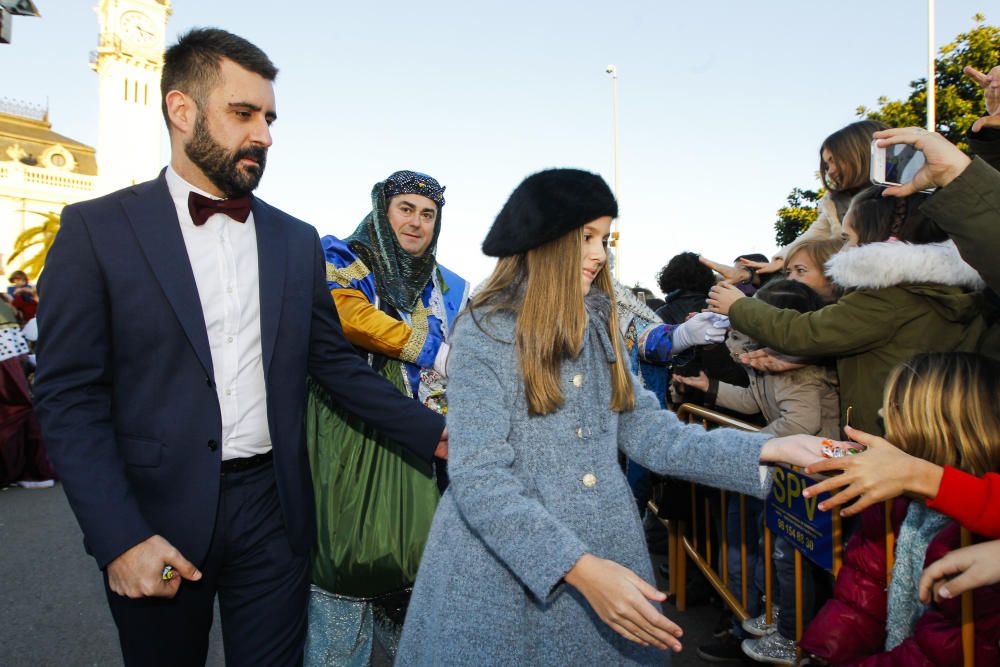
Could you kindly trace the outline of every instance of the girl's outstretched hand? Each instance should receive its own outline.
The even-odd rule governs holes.
[[[822,448],[823,438],[803,434],[773,438],[765,443],[760,454],[760,463],[764,464],[773,463],[783,463],[796,466],[803,467],[816,462],[822,459]]]
[[[565,576],[565,581],[581,592],[602,620],[617,633],[629,640],[645,646],[653,646],[665,650],[669,648],[679,653],[682,645],[678,639],[683,634],[681,628],[661,614],[648,600],[663,602],[667,596],[645,581],[629,569],[615,562],[597,557],[591,554],[584,554]]]
[[[842,516],[855,515],[873,504],[893,498],[905,493],[912,493],[927,498],[936,496],[943,472],[941,467],[903,452],[884,439],[846,426],[845,431],[850,438],[866,447],[866,451],[852,456],[823,460],[807,467],[806,473],[823,473],[841,471],[843,473],[806,488],[803,493],[807,498],[826,492],[837,493],[831,498],[819,504],[819,508],[824,511],[856,499],[854,503],[840,511]]]

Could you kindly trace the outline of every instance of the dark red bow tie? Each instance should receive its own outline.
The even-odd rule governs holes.
[[[192,191],[189,193],[188,208],[195,226],[202,226],[210,216],[216,213],[223,213],[238,222],[244,223],[250,215],[252,198],[248,195],[242,197],[219,200],[210,198]]]

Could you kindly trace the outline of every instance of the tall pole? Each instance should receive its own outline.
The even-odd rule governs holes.
[[[927,130],[933,132],[936,128],[936,85],[935,62],[935,0],[928,0],[928,73],[926,90],[927,92]]]
[[[619,197],[618,156],[618,74],[615,64],[607,65],[606,72],[612,76],[613,90],[613,153],[614,175],[614,193],[617,201]],[[615,277],[620,283],[621,261],[619,223],[619,218],[615,218],[614,223],[615,227],[610,244],[615,248]]]

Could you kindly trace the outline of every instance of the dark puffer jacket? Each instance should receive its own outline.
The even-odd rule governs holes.
[[[805,631],[800,643],[803,652],[819,657],[831,664],[872,667],[963,665],[961,634],[961,599],[955,599],[932,605],[917,621],[913,634],[892,651],[885,652],[888,589],[886,567],[884,504],[869,508],[862,514],[859,528],[848,544],[844,562],[834,587],[834,597],[826,603]],[[975,665],[1000,665],[1000,584],[974,590]],[[950,522],[929,544],[924,565],[928,565],[960,546],[960,531],[958,523]],[[897,536],[910,500],[897,498],[892,509],[892,525]]]

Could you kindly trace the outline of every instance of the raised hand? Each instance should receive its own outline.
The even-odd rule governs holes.
[[[795,358],[782,355],[769,348],[764,348],[741,354],[739,359],[741,363],[748,365],[757,370],[773,373],[779,373],[805,367],[806,363]]]
[[[180,554],[169,542],[159,535],[154,535],[144,541],[134,546],[109,563],[107,567],[109,586],[114,593],[131,598],[154,597],[175,597],[183,579],[193,581],[201,579],[201,572]],[[170,565],[173,571],[166,575],[165,565]]]
[[[777,257],[767,262],[763,262],[751,260],[744,258],[738,260],[739,264],[743,266],[753,268],[759,274],[765,274],[779,272],[784,268],[784,259]]]
[[[881,147],[902,143],[912,145],[924,153],[927,162],[914,176],[913,180],[898,186],[888,187],[882,195],[902,197],[927,188],[948,186],[971,162],[970,158],[938,133],[915,127],[891,129],[875,132],[873,136]]]
[[[745,265],[737,266],[733,266],[713,261],[703,256],[699,256],[699,262],[723,276],[724,279],[732,283],[748,280],[752,277],[752,273]]]
[[[760,463],[764,464],[773,463],[783,463],[800,467],[804,467],[822,460],[822,449],[824,438],[803,434],[774,438],[765,442],[760,455]]]
[[[682,648],[679,639],[683,633],[681,628],[660,613],[648,600],[663,602],[667,596],[645,581],[629,569],[615,562],[585,553],[565,576],[565,581],[581,592],[601,619],[616,632],[627,639],[644,646],[654,646],[661,649],[672,649],[678,653]]]
[[[1000,127],[1000,66],[993,67],[987,75],[970,66],[966,66],[963,72],[983,88],[984,94],[984,100],[988,115],[976,120],[972,127],[973,132],[978,132],[984,127]]]
[[[733,303],[742,298],[746,298],[742,291],[732,285],[722,283],[711,288],[707,301],[707,311],[718,313],[725,315],[729,315],[729,310]]]

